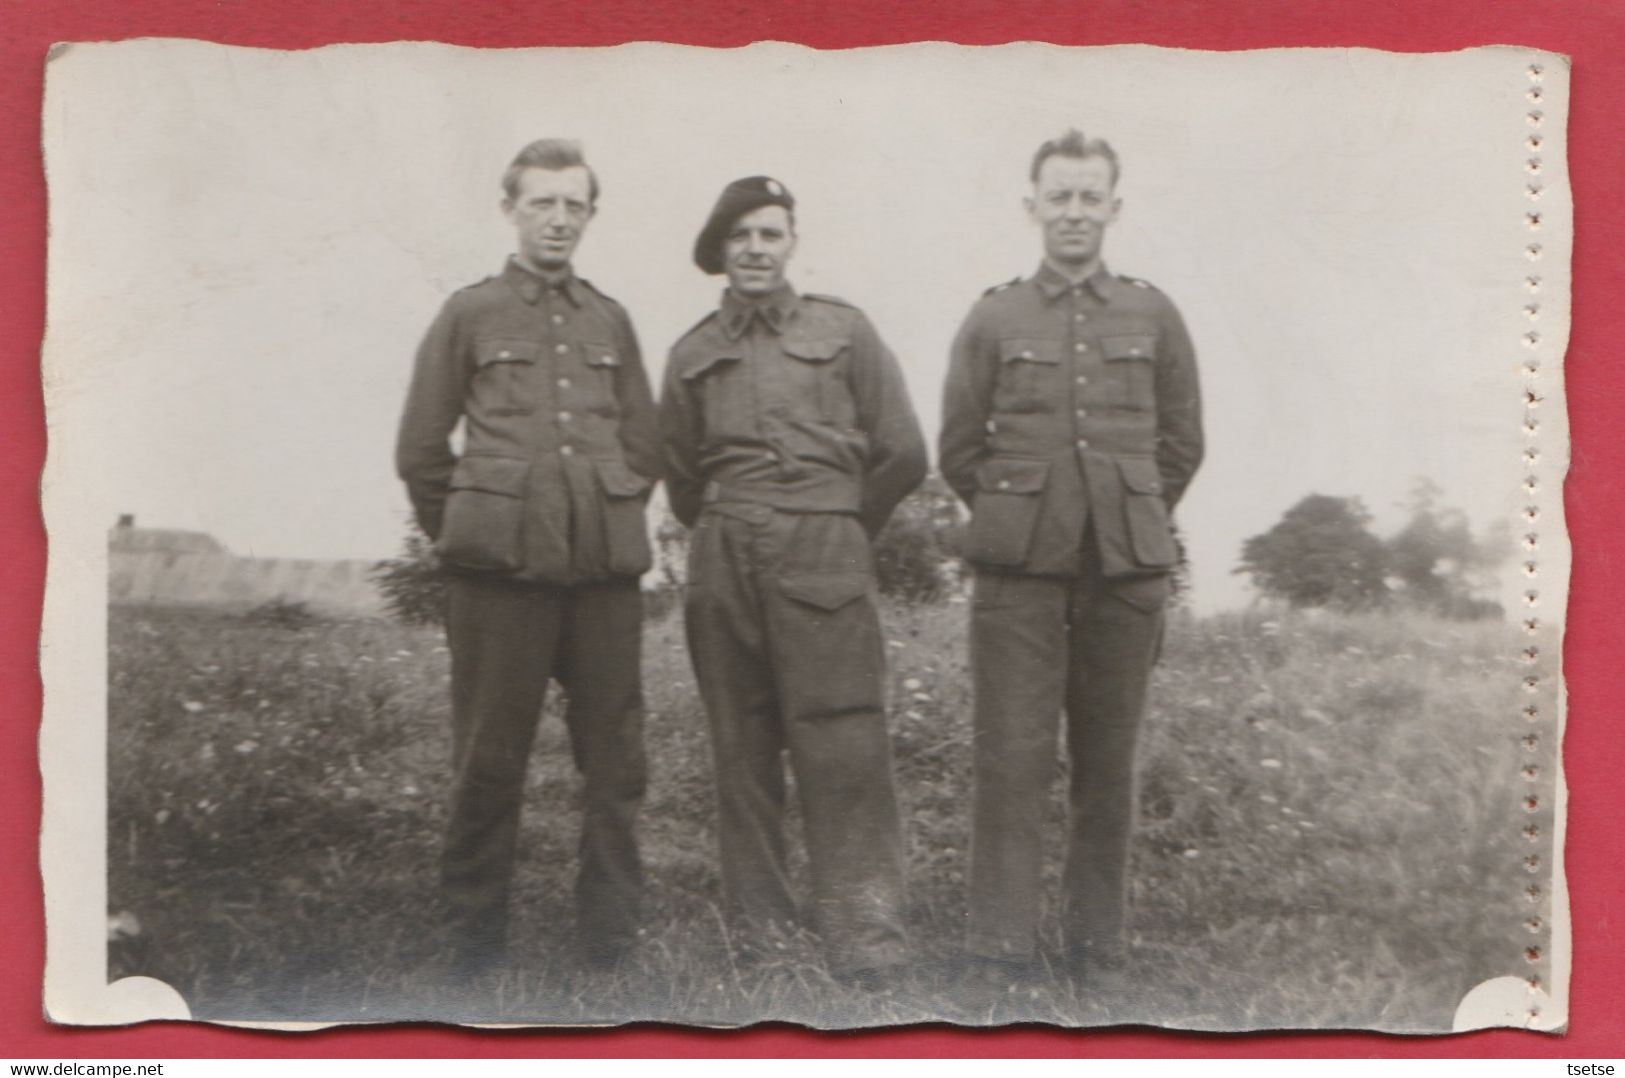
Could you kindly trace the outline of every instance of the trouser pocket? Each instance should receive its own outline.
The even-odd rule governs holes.
[[[773,648],[786,718],[813,718],[881,708],[883,653],[870,573],[828,570],[783,573],[776,581],[776,593],[769,598],[773,608]]]

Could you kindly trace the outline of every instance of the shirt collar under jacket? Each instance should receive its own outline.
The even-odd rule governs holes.
[[[1053,301],[1074,287],[1074,283],[1044,260],[1032,278],[1047,301]],[[1102,263],[1084,282],[1103,302],[1109,302],[1117,285],[1116,279]]]
[[[779,333],[794,311],[797,296],[790,284],[784,283],[772,293],[759,299],[749,299],[739,296],[730,288],[724,291],[720,306],[721,324],[728,338],[735,341],[747,330],[753,317],[759,317],[767,328],[774,333]]]
[[[570,268],[559,282],[550,282],[522,264],[516,256],[510,256],[503,270],[502,277],[527,303],[536,304],[547,290],[556,289],[578,308],[583,304],[582,284]]]

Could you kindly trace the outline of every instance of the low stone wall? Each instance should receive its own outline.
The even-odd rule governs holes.
[[[247,558],[220,552],[110,552],[109,599],[115,602],[141,602],[217,604],[250,607],[273,600],[306,603],[312,610],[341,615],[371,615],[384,613],[383,600],[367,575],[372,562],[357,560],[342,561]]]

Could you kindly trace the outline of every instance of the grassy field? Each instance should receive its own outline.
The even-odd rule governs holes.
[[[718,916],[709,751],[677,618],[649,623],[645,677],[651,781],[642,827],[652,893],[645,941],[616,972],[588,971],[568,959],[578,791],[558,717],[549,711],[532,765],[516,891],[513,960],[472,983],[447,983],[428,928],[447,774],[446,656],[439,632],[374,621],[273,625],[218,612],[119,606],[111,613],[109,900],[119,938],[110,945],[110,976],[151,975],[174,985],[199,1017],[384,1020],[460,1017],[563,1023],[659,1020],[729,1025],[765,1020],[845,1025],[947,1022],[1144,1023],[1188,1028],[1371,1027],[1399,1031],[1448,1029],[1456,1002],[1475,983],[1498,974],[1544,975],[1524,954],[1545,899],[1529,897],[1525,858],[1546,856],[1547,810],[1525,811],[1526,766],[1544,766],[1549,745],[1523,746],[1523,637],[1504,624],[1262,613],[1175,620],[1157,677],[1142,755],[1142,810],[1133,861],[1133,969],[1086,988],[1057,973],[1016,991],[967,992],[956,968],[968,844],[969,702],[962,604],[886,610],[897,776],[906,822],[916,967],[899,990],[871,996],[835,985],[805,936],[775,940],[767,958],[735,952]],[[1053,935],[1062,806],[1056,784],[1046,922]]]

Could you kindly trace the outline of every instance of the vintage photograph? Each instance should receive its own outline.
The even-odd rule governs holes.
[[[43,496],[52,552],[43,635],[49,1014],[84,1025],[175,1018],[294,1027],[403,1020],[512,1025],[1145,1025],[1194,1030],[1564,1028],[1570,955],[1562,858],[1560,650],[1568,564],[1561,490],[1568,452],[1562,377],[1569,297],[1565,58],[1510,46],[1443,54],[921,45],[829,52],[788,45],[482,51],[413,42],[281,52],[176,40],[60,45],[49,63],[44,121],[51,232],[45,382],[51,445]]]

